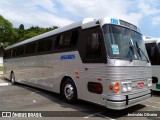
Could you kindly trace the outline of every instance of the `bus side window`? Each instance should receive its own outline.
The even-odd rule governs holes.
[[[25,54],[34,54],[36,51],[36,44],[37,46],[36,42],[34,42],[26,45]]]
[[[4,53],[4,58],[10,58],[11,56],[11,50],[5,50]]]
[[[77,42],[79,35],[78,30],[76,30],[72,32],[72,35],[70,43],[69,48],[73,48],[76,47]]]
[[[72,35],[69,31],[68,33],[63,33],[62,35],[58,35],[56,39],[56,41],[55,48],[60,49],[70,48],[69,47]]]
[[[38,42],[38,47],[37,51],[40,52],[46,52],[51,50],[52,48],[52,42],[53,42],[51,37],[50,37],[43,39]]]
[[[86,59],[97,59],[101,58],[102,53],[101,55],[100,41],[100,37],[98,32],[95,32],[88,34],[86,40],[87,38],[86,45]]]
[[[55,42],[54,48],[60,50],[66,51],[69,50],[74,50],[72,49],[76,48],[77,43],[79,35],[79,31],[77,30],[71,30],[71,31],[64,33],[63,33],[59,35],[57,35]]]
[[[16,56],[16,52],[18,50],[15,48],[13,49],[12,50],[12,57],[15,57]]]
[[[25,46],[19,46],[21,47],[17,47],[17,49],[16,56],[20,56],[24,55]]]

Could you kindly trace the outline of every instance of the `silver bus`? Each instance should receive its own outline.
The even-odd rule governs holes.
[[[152,84],[151,77],[152,74],[151,67],[146,51],[145,46],[142,40],[142,36],[137,27],[129,23],[122,20],[107,17],[100,19],[85,19],[81,21],[46,33],[32,38],[5,48],[4,61],[4,77],[11,80],[13,83],[17,82],[55,92],[61,94],[66,102],[71,103],[75,103],[79,99],[87,101],[104,106],[111,109],[124,109],[139,103],[139,102],[151,97],[151,92],[150,88]]]
[[[145,43],[146,48],[149,58],[151,62],[152,68],[152,90],[156,91],[160,91],[160,38],[155,38],[145,37],[144,35],[143,39]]]

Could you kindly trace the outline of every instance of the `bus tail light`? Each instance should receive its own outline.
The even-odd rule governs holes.
[[[122,82],[122,92],[128,92],[132,90],[132,86],[131,82]]]

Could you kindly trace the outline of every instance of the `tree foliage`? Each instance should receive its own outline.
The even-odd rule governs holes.
[[[17,43],[30,38],[44,33],[58,28],[57,26],[50,27],[48,28],[44,28],[37,26],[31,26],[30,28],[26,29],[25,30],[25,26],[23,24],[19,24],[21,25],[17,28],[13,28],[13,27],[12,23],[7,20],[3,18],[4,17],[0,15],[0,43],[3,43],[4,45],[4,47]]]
[[[7,20],[3,18],[4,17],[0,15],[0,43],[4,43],[4,45],[7,44],[9,45],[9,43],[12,44],[16,41],[14,40],[17,39],[18,34],[14,31],[12,23],[11,23]]]

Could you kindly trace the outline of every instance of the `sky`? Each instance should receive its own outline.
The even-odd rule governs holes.
[[[0,15],[1,15],[12,23],[14,27],[19,27],[20,24],[24,24],[24,25],[26,29],[30,27],[31,26],[48,27],[57,26],[62,27],[71,23],[82,20],[85,18],[96,18],[111,17],[121,19],[129,22],[139,27],[139,28],[144,36],[155,37],[159,37],[160,39],[160,0],[0,0]]]

